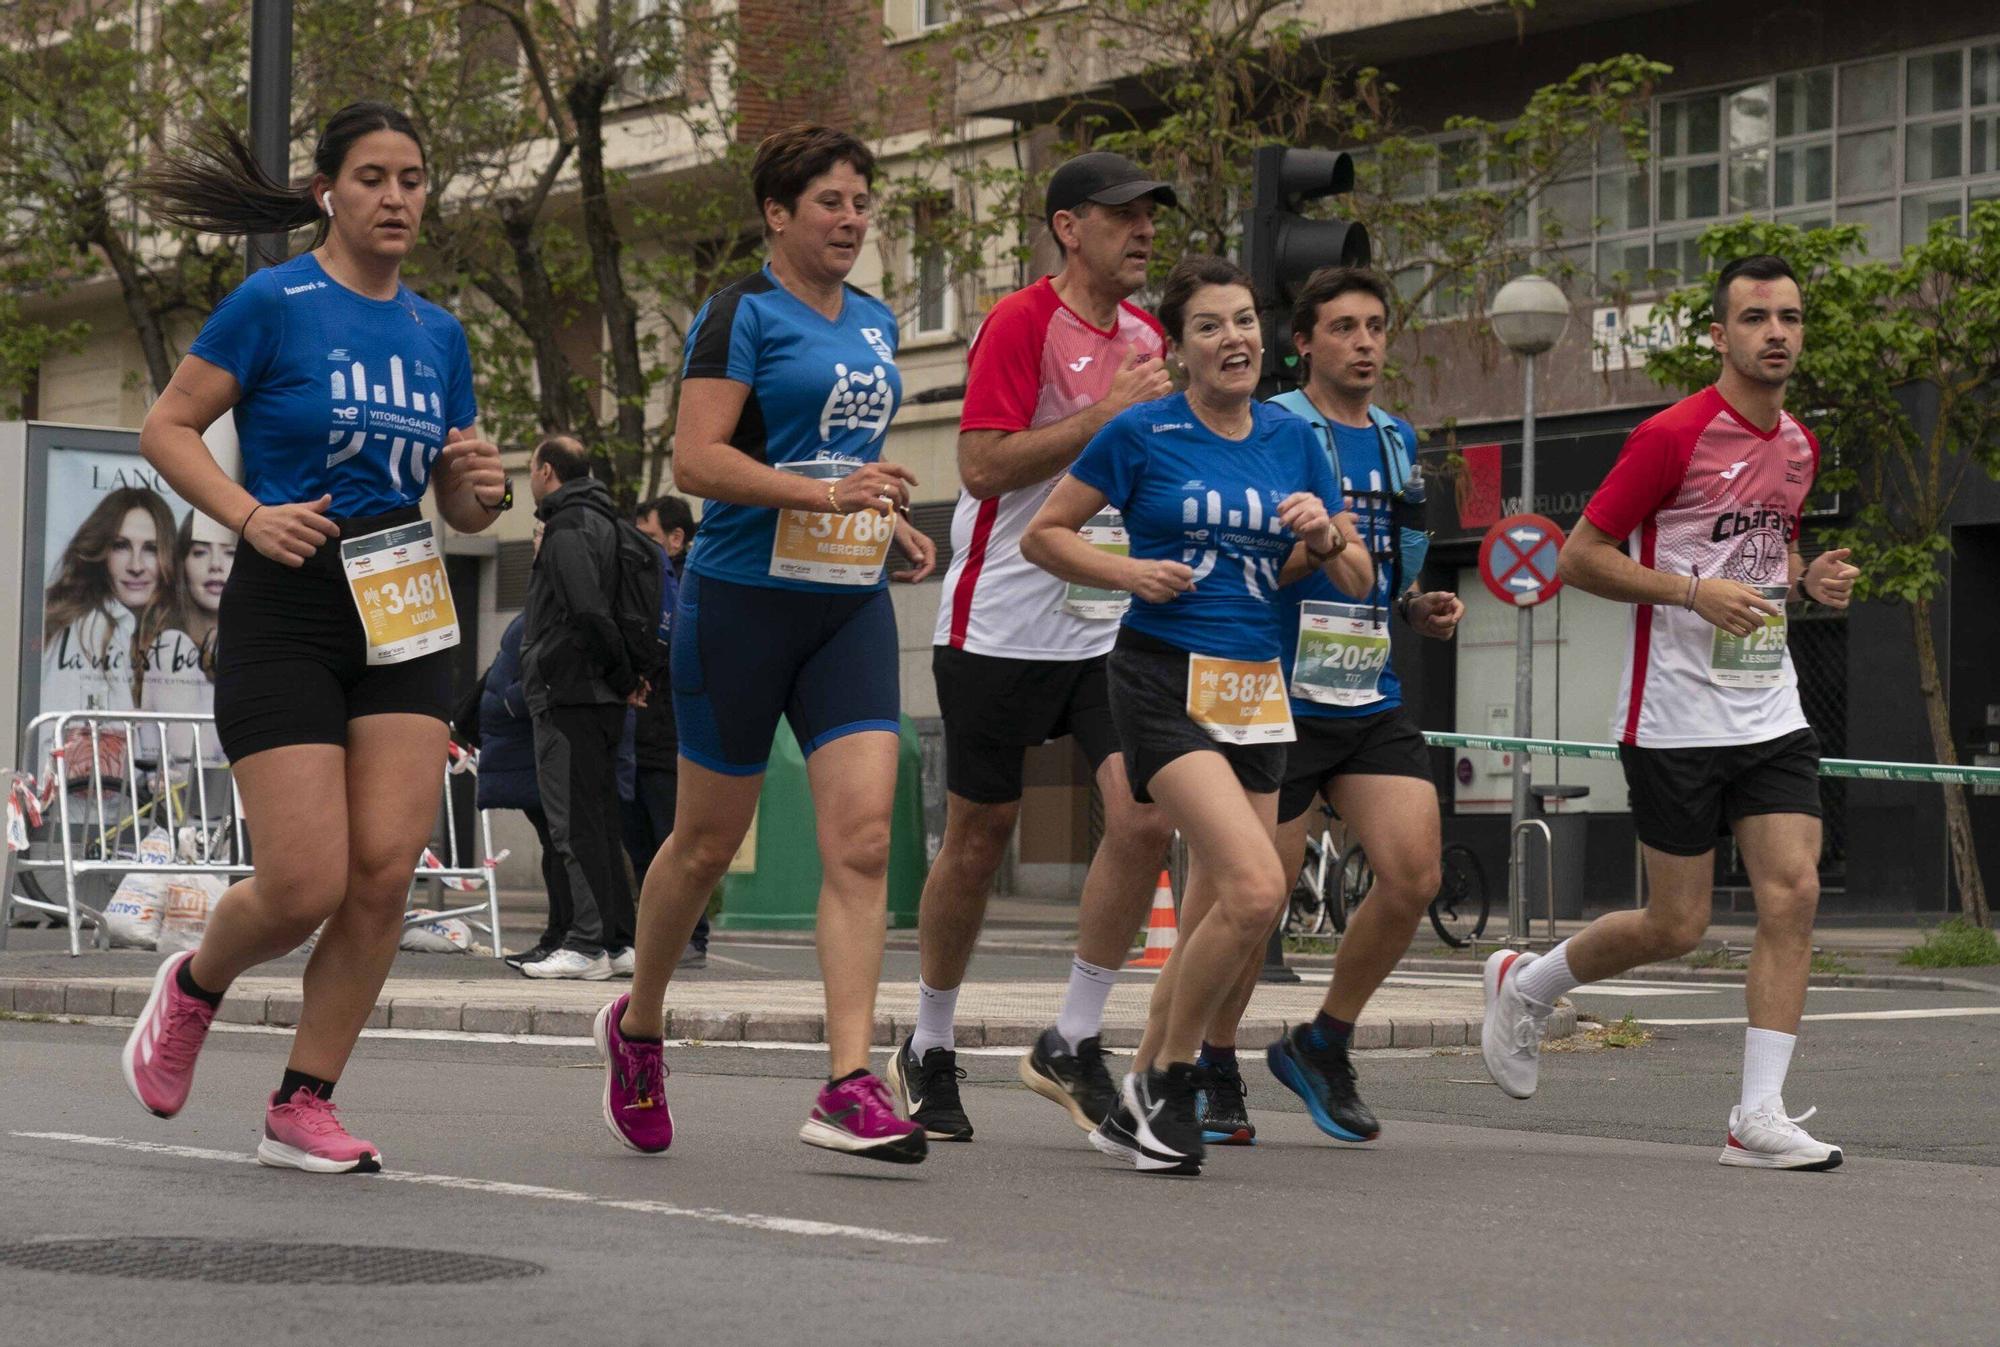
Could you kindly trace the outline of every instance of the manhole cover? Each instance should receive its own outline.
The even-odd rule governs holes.
[[[545,1269],[536,1264],[520,1260],[426,1249],[224,1240],[172,1237],[72,1239],[0,1244],[0,1265],[39,1271],[83,1275],[238,1284],[409,1285],[473,1283],[537,1275]]]

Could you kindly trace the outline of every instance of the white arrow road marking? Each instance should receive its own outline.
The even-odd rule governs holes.
[[[785,1234],[858,1239],[898,1245],[928,1245],[949,1242],[942,1238],[875,1228],[750,1213],[733,1213],[714,1208],[691,1208],[647,1199],[615,1199],[567,1189],[456,1176],[387,1170],[369,1177],[370,1181],[412,1184],[501,1196],[592,1205],[611,1209],[695,1220]],[[234,1164],[257,1164],[253,1154],[61,1132],[13,1131],[14,1137]]]

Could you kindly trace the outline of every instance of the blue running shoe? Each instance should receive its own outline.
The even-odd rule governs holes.
[[[1310,1039],[1310,1025],[1295,1026],[1267,1049],[1267,1062],[1274,1077],[1303,1100],[1317,1128],[1338,1140],[1358,1143],[1372,1140],[1380,1133],[1379,1121],[1359,1098],[1355,1088],[1356,1074],[1345,1045],[1316,1046]]]

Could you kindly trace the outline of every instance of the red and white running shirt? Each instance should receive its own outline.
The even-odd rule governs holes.
[[[970,346],[968,378],[960,429],[1017,432],[1060,421],[1102,400],[1129,351],[1160,357],[1164,351],[1163,331],[1153,317],[1130,303],[1121,304],[1115,326],[1108,331],[1095,328],[1061,301],[1047,276],[1002,300],[984,319]],[[1117,638],[1117,619],[1085,619],[1063,609],[1066,584],[1031,563],[1019,553],[1020,536],[1061,476],[982,500],[961,489],[952,524],[952,553],[933,641],[982,655],[1024,659],[1079,660],[1107,653]]]
[[[1584,517],[1610,537],[1627,539],[1629,553],[1644,566],[1676,575],[1726,578],[1755,586],[1787,586],[1789,553],[1798,536],[1801,511],[1820,463],[1816,438],[1787,413],[1768,435],[1745,420],[1712,385],[1657,414],[1633,430],[1613,467],[1584,510]],[[1622,742],[1650,749],[1762,743],[1807,726],[1788,649],[1776,684],[1764,687],[1728,686],[1715,680],[1717,630],[1694,613],[1675,606],[1634,605],[1629,616],[1629,636],[1612,728]]]

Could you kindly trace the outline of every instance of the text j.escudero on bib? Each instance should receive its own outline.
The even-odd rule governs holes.
[[[1346,707],[1364,706],[1382,699],[1379,682],[1388,661],[1390,641],[1385,610],[1375,606],[1313,600],[1302,602],[1291,692],[1298,698],[1322,704]]]
[[[344,575],[365,632],[368,665],[396,664],[456,646],[461,638],[442,555],[429,520],[420,520],[340,542]]]
[[[1213,740],[1240,745],[1291,742],[1296,738],[1283,674],[1278,660],[1249,661],[1190,654],[1185,714]]]
[[[1710,681],[1718,686],[1742,688],[1769,688],[1781,685],[1788,634],[1787,617],[1783,607],[1788,591],[1788,586],[1757,586],[1759,595],[1779,605],[1779,612],[1764,614],[1761,624],[1747,636],[1739,637],[1718,628],[1714,632],[1709,671]]]
[[[1105,589],[1072,583],[1067,585],[1062,607],[1069,615],[1088,620],[1117,620],[1122,618],[1130,603],[1130,596],[1126,591]],[[1129,540],[1122,514],[1117,509],[1106,508],[1093,517],[1078,531],[1084,541],[1101,552],[1120,557],[1129,556]]]
[[[873,586],[880,578],[895,531],[896,515],[869,509],[850,514],[786,509],[778,513],[768,574],[775,578],[839,585]],[[852,461],[823,458],[775,465],[782,471],[820,481],[840,480],[862,465]]]

